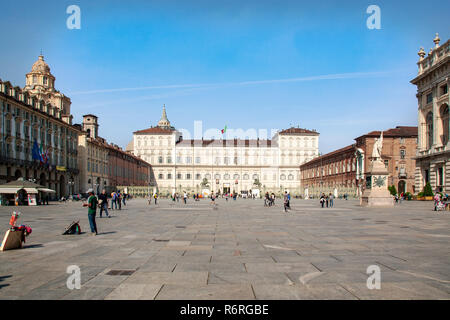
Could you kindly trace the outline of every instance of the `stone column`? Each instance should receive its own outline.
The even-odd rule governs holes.
[[[450,160],[447,160],[444,165],[443,171],[444,175],[444,190],[442,190],[446,193],[450,193]]]
[[[430,184],[432,188],[432,189],[434,193],[437,183],[436,166],[435,164],[431,162],[430,164],[429,170]],[[431,161],[431,159],[429,160]]]
[[[432,102],[433,122],[433,139],[432,148],[430,148],[434,151],[437,146],[439,146],[438,127],[439,129],[439,110],[437,102],[438,96],[438,88],[437,84],[435,84],[432,89],[432,95],[433,97]]]

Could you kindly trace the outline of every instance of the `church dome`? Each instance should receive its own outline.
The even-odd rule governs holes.
[[[44,57],[41,55],[40,55],[37,61],[33,64],[31,72],[48,73],[50,73],[50,68],[46,62],[44,61]]]

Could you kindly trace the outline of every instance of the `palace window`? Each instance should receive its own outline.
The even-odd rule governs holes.
[[[229,174],[225,174],[224,177],[225,180],[229,180],[230,179],[230,175]]]
[[[449,106],[447,105],[443,105],[441,108],[441,115],[443,132],[442,133],[442,143],[444,146],[447,145],[447,144],[449,140],[449,133],[450,135],[449,128]]]
[[[170,164],[172,163],[172,160],[170,156],[168,156],[167,159],[167,163]]]
[[[163,174],[159,174],[158,177],[159,179],[163,179]]]
[[[188,156],[187,158],[186,156],[186,163],[189,164],[191,163],[192,159],[192,158]]]
[[[191,174],[187,173],[189,174],[186,174],[186,179],[189,180],[191,179]]]
[[[431,149],[431,147],[433,143],[433,114],[431,111],[427,114],[426,119],[426,127],[427,133],[426,131],[427,143],[427,149]]]
[[[200,180],[201,178],[201,174],[196,174],[196,180]]]
[[[445,85],[441,86],[440,89],[441,91],[441,95],[444,95],[448,93],[448,87],[446,83]]]
[[[216,179],[220,179],[221,175],[220,177],[220,174],[215,174],[214,178]]]
[[[285,174],[281,174],[280,176],[280,180],[283,180],[283,182],[286,178]]]
[[[249,175],[248,174],[244,174],[243,178],[244,180],[248,180],[249,179]]]
[[[406,151],[407,150],[401,149],[400,152],[400,157],[401,159],[405,159]]]
[[[163,162],[163,158],[164,157],[160,156],[158,158],[158,163],[162,164]]]
[[[177,174],[177,179],[182,179],[182,174],[180,173]]]
[[[170,174],[167,174],[167,179],[172,179],[172,174],[168,173]]]
[[[430,93],[426,95],[426,103],[428,104],[432,102],[432,97],[433,99],[432,94],[433,93]]]
[[[288,175],[288,180],[294,180],[294,176],[291,174]]]
[[[195,163],[198,164],[202,163],[201,162],[201,161],[200,157],[196,157],[195,159]]]

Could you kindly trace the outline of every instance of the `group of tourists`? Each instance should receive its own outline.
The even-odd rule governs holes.
[[[111,218],[108,211],[108,196],[105,189],[97,196],[95,194],[92,188],[87,191],[88,195],[87,203],[83,203],[83,207],[88,207],[88,216],[91,232],[94,236],[98,234],[97,227],[95,219],[96,217],[97,207],[100,208],[99,216],[101,219],[104,211],[107,218]],[[122,201],[125,207],[128,195],[117,190],[111,193],[111,210],[117,209],[121,210]]]
[[[450,197],[448,194],[444,194],[441,196],[442,195],[438,192],[437,191],[434,197],[434,211],[442,211],[447,209],[450,205]]]
[[[180,194],[176,192],[177,193],[173,193],[171,196],[172,201],[175,202],[175,201],[179,202],[180,198]],[[186,191],[184,191],[183,194],[183,198],[184,204],[187,204],[188,195]],[[193,197],[195,201],[199,201],[199,196],[198,194],[194,194]],[[155,203],[156,205],[156,202]]]
[[[326,205],[327,209],[328,207],[332,208],[334,205],[334,195],[331,193],[330,192],[327,196],[325,193],[322,193],[320,197],[320,202],[322,209]]]
[[[275,198],[276,198],[274,193],[273,193],[269,195],[269,192],[266,192],[264,200],[264,206],[266,207],[270,207],[274,205],[275,205]]]

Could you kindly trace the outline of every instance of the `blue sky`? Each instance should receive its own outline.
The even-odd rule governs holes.
[[[442,44],[450,37],[448,18],[450,2],[429,0],[425,5],[418,1],[189,1],[22,1],[20,6],[11,1],[2,3],[0,14],[0,26],[3,35],[0,53],[0,78],[21,86],[25,85],[25,76],[42,50],[56,80],[56,88],[71,98],[75,122],[81,122],[82,114],[93,113],[99,116],[100,135],[124,147],[132,139],[132,132],[156,124],[160,117],[162,105],[166,105],[169,119],[174,126],[192,131],[196,120],[203,120],[203,128],[264,129],[282,129],[293,125],[320,131],[320,152],[328,152],[352,143],[356,137],[372,130],[386,129],[400,125],[417,125],[416,88],[408,82],[417,74],[417,52],[422,45],[427,53],[432,46],[435,33],[439,32]],[[81,7],[81,30],[68,30],[66,8],[73,3]],[[381,8],[381,30],[368,30],[366,8],[373,3]]]

